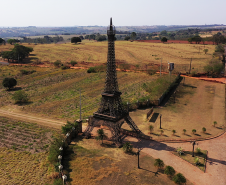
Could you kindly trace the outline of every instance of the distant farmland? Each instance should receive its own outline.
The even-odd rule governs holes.
[[[175,62],[175,69],[179,64],[186,65],[185,67],[188,67],[192,57],[192,66],[200,72],[201,72],[204,65],[212,58],[212,54],[215,48],[215,45],[208,45],[168,43],[157,43],[141,42],[133,41],[135,42],[125,41],[115,41],[116,55],[116,61],[121,62],[128,63],[134,65],[146,65],[152,63],[156,64],[160,64],[162,57],[162,63],[166,64],[169,62]],[[107,42],[100,42],[84,40],[81,44],[73,44],[69,43],[63,44],[40,44],[36,45],[30,44],[31,45],[25,44],[27,46],[33,47],[34,49],[30,58],[33,62],[36,59],[43,61],[55,62],[57,60],[61,60],[62,63],[66,63],[72,60],[79,62],[86,62],[92,64],[101,64],[106,63],[107,59]],[[0,46],[0,50],[6,50],[12,47],[10,44],[5,46]],[[208,49],[207,55],[203,51],[203,49]]]

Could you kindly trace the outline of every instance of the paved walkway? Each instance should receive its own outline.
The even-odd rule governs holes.
[[[169,151],[171,151],[178,147],[182,147],[184,150],[191,151],[192,149],[192,144],[187,142],[188,143],[161,143],[154,141],[143,140],[139,141],[136,138],[128,137],[124,141],[130,141],[136,148],[141,146],[143,152],[155,158],[159,158],[163,160],[165,164],[174,167],[175,170],[181,173],[188,179],[193,183],[197,185],[226,185],[226,153],[226,133],[221,136],[217,138],[211,140],[207,140],[198,142],[198,147],[205,150],[208,150],[208,158],[207,162],[206,173],[203,172],[194,166],[178,157],[174,155]],[[142,160],[141,165],[142,167]]]

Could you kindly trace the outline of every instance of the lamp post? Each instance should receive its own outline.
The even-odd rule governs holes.
[[[60,155],[58,156],[59,164],[61,164],[62,156]]]
[[[161,126],[161,122],[162,114],[160,114],[160,129],[162,129]]]
[[[64,185],[64,184],[66,181],[67,180],[67,176],[65,175],[62,176],[63,181],[63,185]]]
[[[141,149],[142,148],[138,148],[137,154],[138,158],[138,169],[140,169],[139,162],[139,157]]]
[[[59,173],[62,171],[63,167],[64,166],[60,164],[58,167],[59,169]]]
[[[194,157],[194,146],[199,144],[195,141],[194,141],[192,142],[191,142],[193,146],[192,157]]]

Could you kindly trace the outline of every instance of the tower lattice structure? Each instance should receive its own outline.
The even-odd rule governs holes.
[[[86,127],[85,134],[86,134],[90,133],[93,129],[93,127],[102,125],[106,126],[111,130],[112,134],[112,138],[116,143],[121,142],[121,136],[120,132],[122,124],[123,124],[125,120],[129,126],[138,134],[141,133],[141,132],[131,118],[128,111],[124,109],[120,95],[122,94],[119,90],[118,85],[116,69],[115,56],[115,43],[114,45],[116,31],[114,26],[112,24],[112,17],[110,20],[110,26],[109,26],[107,31],[108,39],[108,47],[107,66],[105,86],[104,92],[100,95],[102,95],[101,103],[99,108],[97,112],[96,111],[90,119],[89,118],[89,123],[87,129]]]

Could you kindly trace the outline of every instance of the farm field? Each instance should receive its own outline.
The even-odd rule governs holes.
[[[180,85],[177,89],[175,101],[173,96],[171,97],[165,106],[159,107],[154,108],[154,113],[147,121],[146,114],[149,111],[140,109],[131,112],[130,115],[138,126],[144,133],[154,139],[161,140],[176,140],[193,139],[206,138],[212,137],[224,132],[225,128],[225,84],[213,83],[208,82],[189,78],[186,78],[184,87],[182,81]],[[160,128],[160,114],[162,114],[161,123],[163,132],[161,135]],[[153,125],[154,127],[153,133],[150,134],[149,125]],[[129,129],[129,127],[125,123],[122,128]],[[206,132],[201,131],[204,126],[206,128]],[[196,133],[192,133],[192,129],[196,129]],[[217,123],[214,128],[213,122],[216,121]],[[183,133],[183,129],[186,129],[186,134]],[[173,130],[177,131],[173,134]]]
[[[5,77],[16,76],[18,83],[15,90],[6,91],[4,87],[0,86],[0,107],[10,110],[17,109],[29,113],[35,113],[49,117],[65,120],[69,119],[72,120],[78,119],[79,115],[79,89],[81,89],[82,107],[82,118],[84,119],[91,115],[98,109],[101,97],[101,93],[104,89],[105,76],[105,72],[93,73],[87,73],[86,70],[79,70],[71,69],[63,70],[59,69],[22,66],[2,66],[0,80],[1,82]],[[122,98],[124,105],[128,102],[134,104],[134,106],[138,99],[141,102],[147,102],[147,99],[154,100],[158,100],[159,96],[167,89],[170,83],[169,80],[168,75],[163,75],[160,79],[160,75],[149,75],[145,73],[123,72],[118,72],[119,90],[123,93]],[[15,105],[12,96],[18,89],[24,90],[28,95],[30,99],[28,103],[21,105]],[[36,71],[31,74],[23,76],[19,70]],[[171,81],[177,76],[172,75]]]
[[[49,164],[47,160],[48,150],[49,145],[51,141],[52,135],[56,132],[51,130],[44,127],[41,127],[34,123],[20,122],[16,120],[0,117],[0,174],[1,172],[0,180],[2,184],[12,185],[15,184],[44,184],[52,182],[48,177],[55,168]]]
[[[83,139],[77,138],[70,146],[70,156],[66,156],[66,161],[70,161],[62,165],[67,166],[68,172],[69,182],[74,185],[79,184],[84,185],[88,184],[92,185],[97,184],[108,185],[121,184],[126,185],[145,184],[174,184],[174,182],[161,172],[155,173],[158,171],[154,166],[154,158],[151,157],[141,152],[140,159],[140,165],[142,169],[137,170],[137,157],[134,153],[130,154],[125,154],[121,148],[116,148],[112,146],[110,142],[104,140],[104,144],[100,147],[100,142],[93,139]],[[187,180],[187,185],[193,184]]]
[[[175,62],[175,72],[184,72],[188,71],[189,65],[192,57],[192,67],[194,71],[199,72],[203,72],[203,66],[205,66],[212,57],[213,51],[214,53],[215,45],[184,44],[172,43],[157,43],[141,42],[133,41],[135,42],[123,41],[115,41],[116,63],[118,64],[123,63],[127,63],[131,65],[136,66],[136,68],[142,69],[146,68],[143,66],[149,65],[151,70],[151,64],[160,64],[162,59],[162,64],[165,65],[169,62]],[[61,44],[40,44],[36,45],[32,44],[23,44],[26,46],[33,47],[34,51],[30,54],[30,61],[34,61],[38,59],[42,61],[47,61],[52,63],[56,61],[56,60],[60,60],[64,63],[68,63],[72,60],[78,61],[78,64],[86,63],[86,65],[93,65],[106,63],[107,59],[107,42],[100,42],[84,40],[82,43],[78,44],[67,43]],[[13,46],[8,44],[0,46],[0,50],[3,51],[13,47]],[[208,53],[206,55],[203,51],[203,49],[208,49]]]

